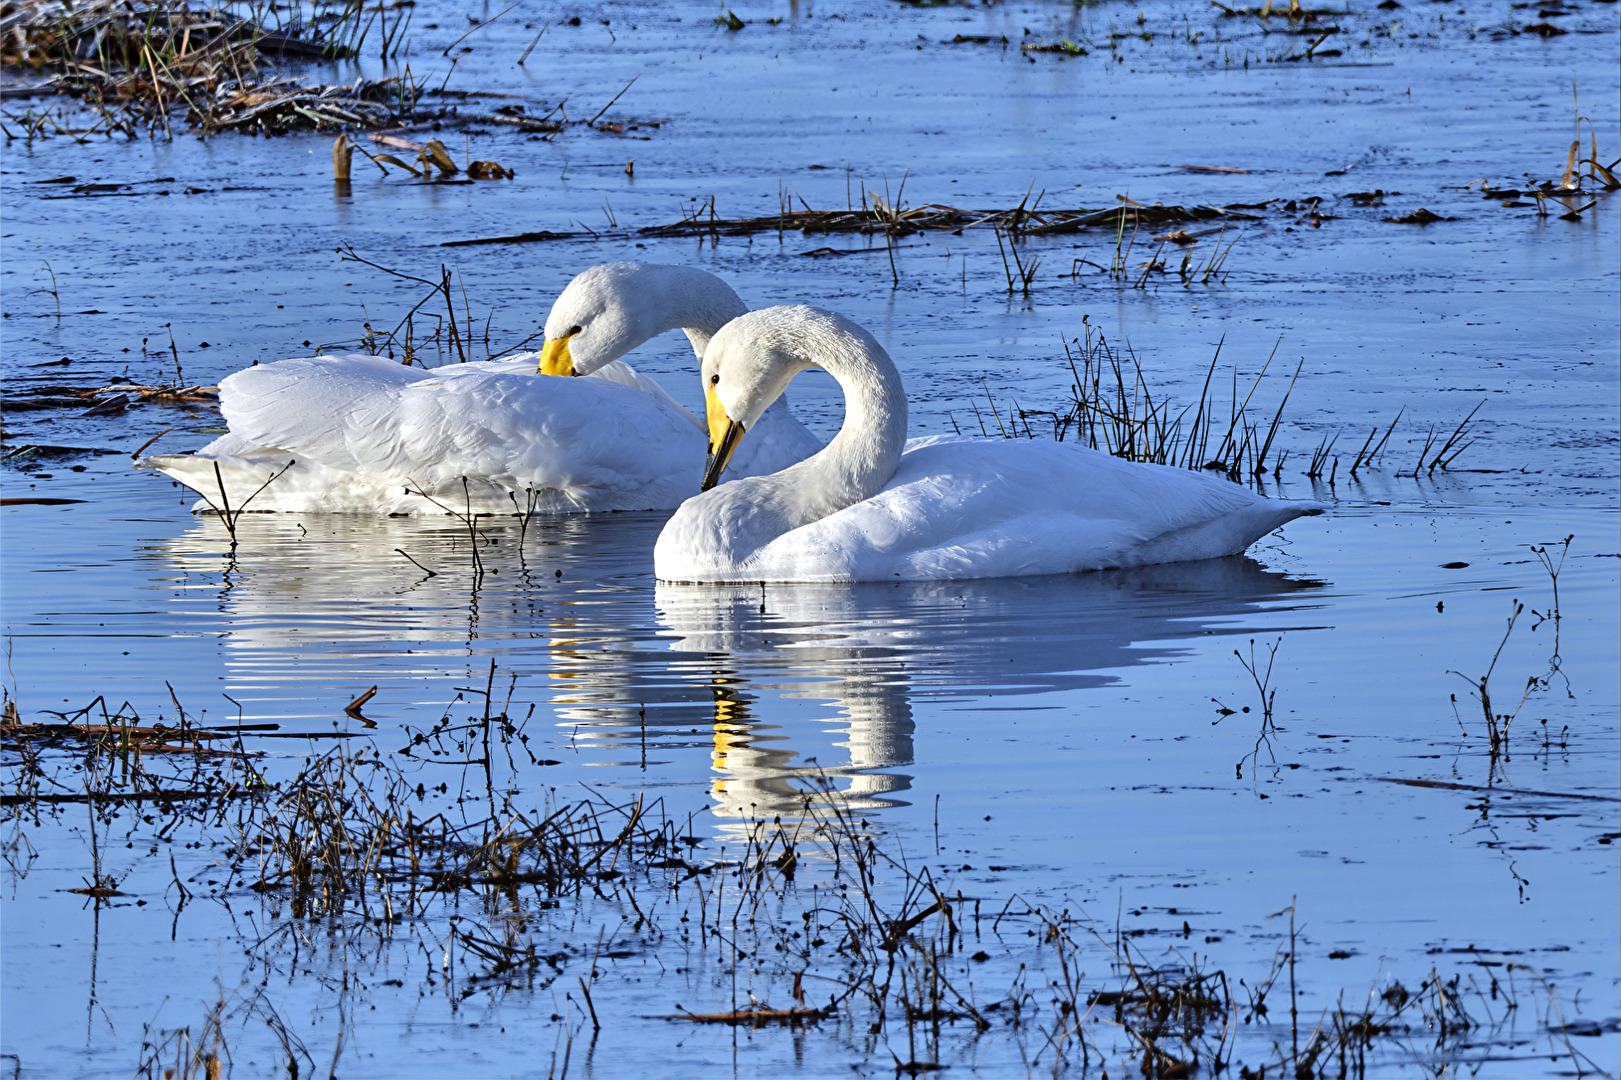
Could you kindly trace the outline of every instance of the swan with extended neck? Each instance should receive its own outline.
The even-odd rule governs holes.
[[[684,502],[667,524],[654,547],[657,578],[673,582],[928,580],[1023,576],[1193,560],[1237,554],[1262,535],[1296,517],[1321,511],[1317,504],[1266,499],[1236,484],[1172,467],[1130,462],[1074,444],[942,437],[905,441],[907,406],[898,371],[871,334],[841,316],[805,306],[767,308],[736,318],[714,336],[704,357],[715,405],[710,409],[712,452],[700,494]],[[820,366],[841,383],[847,404],[844,426],[822,451],[783,470],[714,487],[744,438],[797,373]]]
[[[144,457],[136,467],[155,468],[194,489],[216,507],[260,511],[332,511],[410,513],[668,509],[694,493],[707,448],[705,424],[618,358],[656,335],[682,328],[700,360],[714,332],[747,309],[732,289],[711,274],[690,267],[612,262],[587,269],[573,279],[551,306],[543,349],[496,360],[420,369],[372,355],[325,355],[254,366],[223,379],[219,395],[229,432],[192,454]],[[821,444],[783,407],[765,417],[768,436],[754,456],[734,462],[729,477],[774,471],[816,450]]]

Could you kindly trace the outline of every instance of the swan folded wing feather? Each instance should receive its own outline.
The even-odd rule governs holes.
[[[443,385],[447,379],[478,379],[491,376],[533,377],[535,353],[522,353],[497,360],[451,365],[430,369],[404,365],[388,358],[366,354],[325,354],[253,366],[228,376],[220,383],[221,409],[238,447],[260,446],[303,451],[306,455],[333,453],[340,447],[354,445],[370,456],[388,439],[389,409],[407,387],[422,389]],[[591,376],[645,392],[701,429],[701,425],[654,381],[617,360]]]
[[[405,495],[406,484],[418,484],[448,506],[463,503],[461,477],[468,476],[475,500],[489,510],[509,510],[508,492],[545,491],[539,510],[644,509],[674,506],[692,492],[702,465],[705,441],[697,422],[654,382],[621,362],[609,365],[606,378],[554,379],[535,376],[526,357],[421,370],[367,354],[302,358],[248,368],[222,381],[222,410],[232,429],[190,458],[150,459],[153,465],[200,490],[213,489],[212,460],[220,460],[228,488],[235,493],[270,466],[297,459],[298,465],[259,497],[255,509],[340,509],[397,512],[432,509],[422,498]]]
[[[1237,485],[1176,468],[1128,462],[1087,448],[1070,445],[948,437],[912,441],[891,481],[875,496],[779,536],[755,549],[734,572],[735,579],[852,581],[894,578],[941,579],[1063,573],[1236,554],[1270,529],[1312,509],[1312,505],[1264,499]],[[735,507],[728,520],[733,528],[746,521]]]
[[[656,380],[642,374],[623,360],[615,360],[592,372],[589,377],[612,382],[647,393],[660,403],[661,407],[669,409],[688,420],[700,432],[706,432],[705,423],[675,400]]]
[[[220,382],[220,407],[231,433],[200,451],[206,456],[219,452],[282,452],[337,468],[352,468],[357,463],[351,454],[353,411],[386,402],[392,393],[429,374],[380,357],[352,354],[290,359],[251,367],[230,375]]]
[[[476,476],[518,492],[530,487],[566,491],[581,508],[642,509],[673,505],[689,493],[705,452],[703,436],[671,401],[612,380],[547,378],[452,372],[440,380],[412,384],[401,391],[392,410],[400,434],[385,471],[418,470],[414,480],[440,492],[459,491],[461,476]]]
[[[584,378],[555,380],[533,374],[534,354],[424,369],[361,353],[291,359],[247,368],[221,383],[221,407],[231,430],[199,452],[209,458],[243,458],[255,472],[275,459],[295,458],[329,489],[325,499],[295,476],[282,483],[282,498],[261,497],[264,509],[375,508],[399,512],[404,483],[413,479],[441,493],[458,488],[460,476],[483,477],[493,486],[555,488],[568,494],[549,509],[668,508],[691,494],[702,467],[705,426],[652,379],[618,359]],[[747,452],[734,460],[727,478],[775,471],[816,451],[822,444],[780,403],[769,410]]]

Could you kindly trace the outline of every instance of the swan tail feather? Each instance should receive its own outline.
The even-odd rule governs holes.
[[[244,508],[273,509],[264,498],[268,491],[296,465],[296,458],[289,454],[285,456],[241,457],[230,455],[154,455],[138,459],[133,467],[159,471],[199,493],[206,506],[220,509],[227,505],[233,512]]]

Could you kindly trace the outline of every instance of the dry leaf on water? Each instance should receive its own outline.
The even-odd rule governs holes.
[[[373,156],[373,160],[388,163],[404,169],[411,173],[414,177],[422,175],[420,171],[405,161],[391,154],[384,153]]]
[[[425,145],[422,155],[422,159],[436,167],[443,176],[450,176],[460,171],[444,146],[437,140],[429,140]]]
[[[488,179],[512,179],[515,175],[513,170],[505,168],[495,161],[471,161],[467,169],[468,177],[475,180]]]
[[[373,134],[369,136],[373,141],[383,145],[420,154],[424,152],[424,147],[408,140],[387,134]]]

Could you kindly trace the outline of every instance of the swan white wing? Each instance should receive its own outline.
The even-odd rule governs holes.
[[[291,359],[238,371],[221,382],[221,410],[231,430],[193,455],[162,455],[143,459],[141,465],[157,468],[213,500],[239,507],[252,495],[254,510],[411,513],[438,509],[417,490],[458,509],[471,493],[476,510],[500,513],[530,504],[543,511],[671,508],[696,492],[707,445],[703,425],[654,380],[619,360],[584,378],[560,379],[535,375],[536,353],[423,370],[371,355],[350,354]],[[759,445],[750,456],[734,460],[725,479],[777,471],[822,446],[782,405],[761,420]]]
[[[222,408],[232,431],[192,456],[159,456],[144,461],[212,497],[218,494],[214,463],[218,461],[232,505],[238,505],[272,473],[290,460],[297,463],[256,498],[255,510],[358,510],[400,513],[434,509],[432,502],[406,492],[408,485],[459,508],[465,500],[460,478],[467,476],[477,510],[512,512],[512,492],[522,505],[532,489],[542,510],[668,508],[694,492],[707,443],[690,416],[664,394],[616,379],[537,377],[524,359],[420,369],[369,356],[321,357],[283,361],[246,369],[221,382]]]
[[[705,440],[686,414],[669,399],[602,378],[559,379],[527,375],[498,375],[452,370],[441,378],[413,383],[400,392],[390,414],[398,432],[393,438],[371,440],[380,456],[367,463],[371,470],[395,474],[415,469],[411,478],[438,491],[459,491],[462,476],[511,491],[556,490],[578,509],[646,509],[673,506],[691,491],[705,451]]]
[[[252,454],[258,452],[289,453],[336,468],[353,468],[357,463],[350,450],[348,434],[353,428],[353,409],[374,404],[431,373],[380,357],[356,354],[292,359],[250,367],[229,376],[220,382],[220,407],[231,433],[205,448],[202,453]]]
[[[896,474],[878,495],[766,544],[757,558],[765,565],[785,560],[795,573],[860,580],[889,578],[938,579],[1061,573],[1221,556],[1240,552],[1262,534],[1311,508],[1264,499],[1237,485],[1176,468],[1131,463],[1097,451],[1059,444],[993,440],[941,439],[905,453]]]
[[[687,418],[701,433],[705,431],[704,423],[678,402],[654,379],[639,372],[622,360],[615,360],[599,368],[586,377],[602,379],[635,389],[639,389],[659,400],[664,406]]]
[[[375,412],[377,406],[388,404],[388,394],[414,384],[437,384],[446,379],[489,375],[534,376],[539,353],[519,353],[498,360],[450,365],[432,369],[408,366],[383,357],[364,354],[342,354],[290,359],[245,369],[225,378],[220,386],[222,412],[238,445],[285,449],[300,448],[306,453],[343,454],[344,441],[339,435],[356,425],[376,425],[378,417],[358,421],[356,410]],[[662,409],[683,417],[702,432],[703,424],[654,381],[622,361],[613,361],[589,377],[641,390],[660,402]]]
[[[746,489],[715,499],[714,509],[738,542],[718,548],[712,542],[660,544],[659,577],[674,580],[868,581],[889,579],[934,580],[1051,574],[1215,557],[1238,553],[1260,536],[1315,506],[1265,499],[1237,485],[1181,469],[1127,462],[1100,452],[1065,444],[942,437],[911,441],[892,479],[877,495],[771,539],[776,524],[738,505]],[[676,527],[690,538],[721,524],[689,519]],[[747,558],[724,558],[724,551],[749,550],[748,532],[764,540]],[[673,524],[688,516],[684,507]]]

